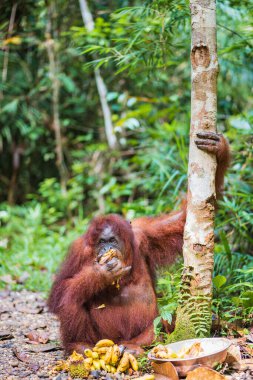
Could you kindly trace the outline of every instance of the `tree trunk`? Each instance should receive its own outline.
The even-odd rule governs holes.
[[[64,160],[61,128],[59,110],[59,97],[60,85],[58,77],[59,70],[54,38],[52,38],[52,21],[54,10],[53,3],[51,3],[48,8],[48,20],[46,30],[46,40],[45,45],[47,50],[49,62],[49,73],[52,84],[52,100],[53,122],[53,127],[55,135],[56,149],[56,163],[59,171],[62,194],[66,193],[67,174],[65,165]]]
[[[2,84],[6,83],[8,70],[9,54],[9,46],[7,45],[4,49],[3,67],[2,72]],[[10,38],[13,31],[17,7],[18,3],[14,3],[12,7],[12,9],[10,19],[7,36],[6,39]],[[3,90],[0,90],[0,100],[2,100],[4,96],[3,94]]]
[[[105,212],[106,207],[105,200],[103,194],[101,194],[100,189],[102,188],[103,184],[103,179],[104,165],[103,152],[96,151],[93,155],[92,159],[93,163],[93,171],[96,176],[96,186],[95,184],[96,192],[96,196],[98,208],[98,210],[100,214],[104,214]]]
[[[95,69],[95,78],[98,91],[101,105],[104,119],[105,131],[108,144],[111,149],[115,149],[117,146],[117,140],[114,131],[112,121],[111,112],[106,98],[107,94],[107,89],[99,69]],[[81,12],[83,20],[85,26],[88,31],[92,31],[94,28],[94,22],[86,0],[79,0]]]
[[[218,70],[216,39],[216,5],[215,0],[190,0],[192,36],[191,53],[192,72],[191,77],[192,84],[191,97],[191,119],[188,176],[187,215],[184,233],[184,244],[183,248],[184,264],[179,304],[177,312],[176,327],[174,333],[170,336],[169,341],[180,340],[190,338],[208,336],[210,332],[211,320],[212,282],[214,242],[215,185],[216,161],[215,157],[198,149],[194,142],[197,132],[216,132],[217,97],[216,92],[216,86]]]
[[[12,174],[11,179],[9,184],[8,195],[8,199],[7,197],[8,202],[10,205],[14,205],[16,201],[16,197],[17,183],[21,162],[21,155],[23,154],[23,150],[24,150],[22,146],[16,145],[14,142],[12,149]]]

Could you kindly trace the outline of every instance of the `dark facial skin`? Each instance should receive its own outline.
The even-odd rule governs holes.
[[[112,229],[111,226],[106,226],[100,235],[98,239],[96,250],[98,261],[108,250],[112,249],[116,249],[120,252],[123,257],[124,255],[124,246],[120,238],[116,235],[115,234]]]
[[[97,261],[99,265],[100,270],[104,272],[108,278],[113,279],[118,279],[125,275],[129,273],[132,267],[124,265],[124,258],[125,250],[124,245],[121,239],[114,233],[112,228],[109,225],[104,228],[98,239],[96,249]],[[99,260],[111,249],[117,250],[117,257],[114,257],[102,264],[99,263]]]

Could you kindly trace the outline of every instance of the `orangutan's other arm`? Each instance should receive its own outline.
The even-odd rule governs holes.
[[[186,218],[186,202],[184,202],[182,206],[181,210],[157,217],[144,217],[133,220],[132,225],[136,240],[139,248],[151,269],[152,270],[157,266],[171,264],[174,260],[177,254],[182,252],[184,226]],[[223,135],[209,132],[199,132],[195,141],[198,148],[208,153],[214,154],[217,159],[217,168],[215,180],[216,194],[216,198],[220,197],[223,189],[224,177],[226,170],[229,166],[230,156],[228,143]]]

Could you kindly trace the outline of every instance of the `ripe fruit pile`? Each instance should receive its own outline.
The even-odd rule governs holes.
[[[151,352],[152,356],[156,358],[165,359],[176,359],[195,358],[201,355],[204,351],[202,347],[200,342],[195,342],[195,343],[191,345],[186,347],[182,347],[178,352],[174,352],[171,348],[167,346],[159,345],[153,348]]]
[[[112,341],[108,339],[104,339],[99,341],[92,350],[88,349],[84,350],[84,356],[79,354],[74,351],[72,355],[67,359],[68,366],[68,370],[71,377],[77,377],[82,378],[87,377],[92,370],[103,370],[113,374],[117,372],[121,373],[125,372],[131,368],[134,372],[138,370],[138,366],[136,358],[131,354],[127,352],[124,352],[125,348],[124,346],[118,346]]]

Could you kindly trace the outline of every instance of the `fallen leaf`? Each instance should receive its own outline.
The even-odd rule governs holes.
[[[36,352],[34,353],[45,352],[61,350],[62,349],[60,345],[59,344],[55,344],[49,343],[47,344],[39,344],[35,346],[28,346],[27,349],[30,352]]]
[[[240,361],[240,363],[235,363],[233,366],[234,369],[241,371],[246,371],[248,369],[253,370],[253,358],[251,359],[245,359]]]
[[[253,356],[253,347],[251,347],[252,345],[251,346],[246,344],[243,348],[252,358]]]
[[[30,360],[30,356],[26,353],[22,351],[20,351],[16,348],[13,348],[13,352],[14,354],[17,358],[19,360],[22,362],[27,363],[30,369],[35,373],[39,370],[40,367],[39,364],[31,362]]]
[[[169,378],[166,376],[159,374],[154,373],[155,377],[155,380],[171,380],[171,378]]]
[[[15,307],[16,310],[22,313],[27,314],[40,314],[43,310],[43,308],[41,307],[32,309],[31,307],[27,307],[24,305],[17,304]]]
[[[14,354],[20,361],[28,363],[30,361],[30,357],[27,353],[20,351],[15,347],[14,349],[13,347],[13,352]]]
[[[207,367],[199,367],[191,371],[187,374],[186,380],[224,380],[227,378],[223,375],[222,375],[216,371],[213,370]]]
[[[155,377],[156,375],[156,374],[165,376],[171,380],[179,380],[179,378],[177,372],[175,368],[170,362],[160,363],[151,362],[151,364],[155,372]]]
[[[7,331],[0,331],[0,340],[6,340],[14,338],[14,337],[11,332]]]
[[[249,330],[245,328],[243,329],[237,329],[237,333],[242,337],[247,336],[248,333],[249,335]]]
[[[29,368],[35,373],[40,369],[40,365],[36,363],[29,363]]]
[[[229,348],[227,352],[227,356],[225,360],[226,363],[231,364],[238,362],[240,362],[242,358],[241,356],[240,347],[238,345],[232,344]]]
[[[26,336],[31,342],[35,343],[39,343],[46,344],[49,340],[49,333],[42,331],[32,331],[28,333],[27,332]]]
[[[252,343],[253,343],[253,333],[250,333],[250,334],[246,336],[247,340],[248,341]]]

